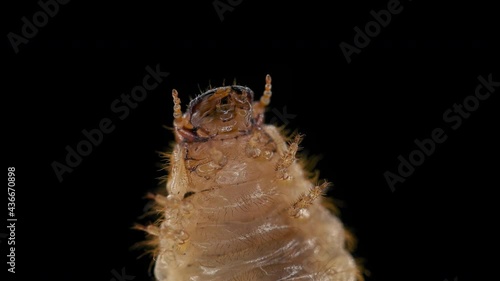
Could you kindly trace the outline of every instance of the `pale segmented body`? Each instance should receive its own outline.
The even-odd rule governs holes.
[[[345,234],[341,222],[316,199],[327,185],[314,186],[306,176],[302,168],[295,160],[299,137],[288,144],[277,128],[271,125],[263,125],[263,113],[271,95],[271,80],[268,75],[265,94],[259,102],[252,103],[253,93],[249,88],[238,86],[222,87],[209,91],[191,102],[187,112],[182,116],[178,95],[174,89],[176,144],[171,155],[167,185],[168,197],[157,196],[156,201],[164,207],[164,217],[157,226],[147,227],[148,232],[156,236],[159,241],[155,267],[155,276],[160,281],[195,280],[201,281],[258,280],[316,280],[353,281],[357,279],[357,266],[345,247]]]

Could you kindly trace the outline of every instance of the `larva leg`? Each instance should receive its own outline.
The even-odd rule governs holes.
[[[158,238],[151,240],[154,243],[159,243],[163,249],[174,249],[182,251],[190,237],[190,235],[182,225],[182,221],[188,218],[192,213],[192,206],[189,202],[176,199],[174,196],[165,196],[158,194],[148,193],[145,197],[154,200],[157,205],[158,210],[165,214],[164,220],[159,224],[152,224],[145,226],[136,224],[135,229],[142,230],[150,235]],[[151,245],[156,247],[159,245]],[[160,255],[166,253],[159,253]]]
[[[291,178],[290,174],[288,170],[289,167],[293,164],[296,159],[295,157],[299,147],[299,144],[301,140],[301,135],[297,134],[292,142],[290,143],[288,148],[277,162],[275,170],[277,171],[277,175],[279,179],[286,180]]]
[[[168,236],[169,239],[166,241],[173,241],[179,244],[185,244],[190,236],[187,231],[182,224],[183,220],[186,220],[192,213],[192,206],[189,202],[180,200],[171,195],[170,195],[165,198],[165,218],[160,227],[162,234]]]
[[[289,213],[292,217],[299,218],[307,218],[309,215],[307,208],[312,205],[315,200],[321,195],[328,186],[328,181],[318,186],[311,188],[309,192],[302,194],[296,202],[290,207]]]

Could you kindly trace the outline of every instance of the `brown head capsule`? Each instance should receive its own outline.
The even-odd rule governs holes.
[[[247,134],[251,131],[255,121],[252,115],[252,108],[253,93],[249,88],[240,86],[229,86],[213,89],[208,91],[191,101],[186,113],[181,117],[179,112],[175,110],[176,104],[174,108],[174,117],[181,119],[183,122],[176,122],[175,125],[176,134],[180,142],[203,142],[211,139],[218,140],[225,139]],[[178,101],[177,93],[174,89],[174,102]]]
[[[251,280],[313,280],[356,281],[359,275],[354,260],[345,248],[346,236],[341,222],[322,205],[319,198],[328,184],[315,185],[307,178],[306,173],[295,159],[301,137],[297,135],[289,144],[276,126],[263,124],[265,107],[271,102],[271,77],[267,75],[264,93],[259,101],[253,102],[254,93],[249,88],[241,86],[220,87],[210,90],[191,101],[185,113],[182,112],[177,90],[173,90],[174,106],[174,128],[177,142],[171,154],[168,168],[167,197],[151,196],[162,207],[162,217],[157,225],[144,228],[153,238],[156,253],[155,276],[160,281],[190,280],[194,281]]]

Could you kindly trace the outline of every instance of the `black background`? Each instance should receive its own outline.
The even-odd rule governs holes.
[[[4,150],[7,154],[6,166],[16,166],[16,275],[7,274],[13,280],[113,280],[113,270],[135,276],[135,280],[148,280],[149,258],[136,259],[142,252],[129,249],[144,237],[142,233],[130,229],[147,207],[146,192],[155,190],[161,175],[158,151],[166,151],[173,140],[171,132],[163,127],[172,125],[171,89],[177,88],[184,105],[202,90],[234,81],[250,87],[260,97],[267,72],[273,76],[273,96],[267,120],[283,124],[272,110],[295,115],[287,120],[287,128],[306,134],[302,145],[309,154],[323,156],[317,166],[321,176],[335,184],[328,194],[336,199],[341,208],[341,218],[360,240],[354,256],[362,259],[370,274],[366,280],[485,280],[497,275],[495,271],[497,233],[494,229],[498,197],[493,194],[499,182],[494,173],[498,171],[498,89],[455,131],[442,119],[445,111],[474,93],[480,75],[500,82],[494,8],[487,5],[446,2],[438,5],[429,1],[401,2],[404,9],[348,64],[339,47],[340,41],[353,44],[354,26],[363,28],[372,18],[369,12],[385,8],[388,1],[334,3],[331,7],[321,3],[303,2],[272,5],[245,0],[220,20],[211,2],[163,4],[149,2],[107,3],[71,1],[15,54],[6,36],[2,40],[3,64]],[[399,154],[405,157],[416,148],[414,140],[428,138],[436,127],[444,128],[448,137],[404,183],[398,183],[393,193],[383,177],[384,171],[396,172]],[[74,148],[84,137],[80,131],[97,128],[102,118],[111,118],[116,127],[60,184],[51,166],[52,161],[64,162],[66,145]],[[171,74],[122,121],[110,109],[111,102],[141,83],[148,65],[154,67]],[[4,9],[4,34],[21,32],[23,15],[29,18],[40,9],[36,1],[26,1],[21,5]],[[7,253],[6,238],[0,244],[3,262]]]

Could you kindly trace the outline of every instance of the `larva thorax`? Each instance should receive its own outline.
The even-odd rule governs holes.
[[[287,144],[276,127],[263,124],[265,108],[271,95],[271,78],[267,75],[265,93],[259,101],[253,103],[253,92],[248,88],[240,86],[230,86],[213,89],[191,101],[186,112],[182,114],[177,92],[173,90],[176,144],[171,155],[167,185],[168,198],[157,198],[157,202],[165,207],[164,217],[159,226],[148,231],[159,237],[159,248],[154,275],[160,280],[295,280],[355,280],[356,267],[351,257],[344,248],[344,234],[341,222],[316,200],[327,185],[314,186],[294,158],[301,137],[297,136]]]

